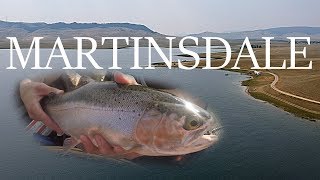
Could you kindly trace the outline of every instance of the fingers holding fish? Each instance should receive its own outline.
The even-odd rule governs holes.
[[[61,90],[57,89],[58,88],[51,87],[43,83],[37,83],[36,82],[35,87],[37,91],[36,93],[40,96],[46,96],[50,94],[51,93],[57,94],[61,94],[65,91]]]
[[[114,74],[114,78],[115,82],[122,84],[134,85],[138,85],[138,84],[133,76],[126,74],[124,74],[118,71],[117,70]]]
[[[104,155],[108,155],[113,156],[115,153],[113,147],[100,135],[95,135],[95,137],[94,138],[97,144],[98,152],[99,150],[100,154]]]
[[[114,146],[114,147],[107,142],[101,135],[97,134],[98,135],[95,135],[93,140],[89,140],[91,139],[87,136],[83,135],[80,136],[80,139],[84,148],[86,153],[92,154],[103,155],[105,156],[116,157],[118,156],[130,160],[141,156],[140,154],[129,152],[131,153],[126,153],[126,150],[118,146]],[[91,142],[94,141],[95,141],[95,143]]]
[[[61,134],[62,132],[61,128],[44,112],[40,104],[40,100],[51,93],[62,94],[63,92],[64,91],[49,86],[43,83],[35,82],[34,82],[29,79],[26,79],[21,81],[20,86],[20,93],[21,99],[23,102],[25,106],[30,118],[35,120],[38,121],[42,121],[45,125],[54,130],[58,133]]]
[[[105,155],[109,156],[113,156],[117,153],[116,152],[120,153],[120,151],[119,150],[115,151],[113,147],[100,135],[95,135],[93,139],[91,140],[88,136],[84,135],[81,135],[80,138],[81,142],[83,145],[85,152],[92,154]],[[96,142],[93,142],[94,141]]]
[[[83,135],[81,135],[80,138],[82,144],[85,151],[86,152],[92,154],[98,154],[98,150],[97,148],[87,136]]]
[[[93,140],[96,141],[93,143],[90,139],[90,138],[84,135],[83,134],[80,138],[86,152],[92,154],[96,154],[110,156],[120,156],[127,159],[133,159],[138,157],[142,155],[135,153],[126,153],[126,152],[123,148],[119,146],[115,146],[115,147],[111,146],[101,135],[97,134],[98,135],[95,135]],[[137,85],[139,85],[138,84],[133,76],[126,74],[124,74],[118,71],[114,71],[114,81],[120,84]]]

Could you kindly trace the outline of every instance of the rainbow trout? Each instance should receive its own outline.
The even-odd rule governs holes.
[[[172,94],[140,85],[120,85],[113,82],[99,82],[91,81],[78,88],[60,95],[51,95],[42,100],[42,105],[45,111],[53,118],[66,134],[70,135],[75,141],[75,145],[80,142],[80,135],[87,135],[92,141],[95,134],[100,134],[112,145],[120,146],[129,152],[134,152],[148,156],[161,156],[182,155],[199,151],[207,148],[216,142],[219,137],[212,131],[216,126],[216,119],[208,112],[200,107]]]

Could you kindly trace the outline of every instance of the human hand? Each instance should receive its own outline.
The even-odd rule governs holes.
[[[133,76],[121,73],[121,72],[116,71],[114,74],[114,81],[117,83],[121,84],[134,85],[138,85],[138,84]]]
[[[94,141],[95,139],[96,143],[93,143],[90,139],[90,138],[84,135],[81,135],[80,138],[81,141],[85,151],[88,153],[93,154],[97,154],[109,156],[120,156],[127,159],[133,159],[138,157],[142,155],[135,153],[126,153],[126,150],[118,146],[112,146],[100,135],[98,134],[94,136]],[[114,75],[114,81],[120,84],[137,85],[139,85],[133,77],[129,75],[126,75],[120,72],[115,72]],[[96,144],[97,146],[93,145]]]
[[[34,82],[29,79],[25,79],[20,82],[20,96],[25,106],[30,118],[37,121],[42,121],[46,126],[60,134],[64,133],[54,120],[51,119],[43,110],[40,104],[40,100],[51,93],[60,94],[64,93],[64,91],[49,86],[43,83],[38,82]]]
[[[122,158],[128,159],[131,160],[138,157],[142,156],[142,155],[132,152],[127,153],[122,147],[118,146],[113,146],[108,143],[101,135],[98,134],[94,136],[94,140],[97,146],[95,146],[93,142],[90,139],[90,138],[84,135],[81,135],[80,138],[81,141],[85,151],[86,152],[91,154],[104,155],[112,157],[116,157],[119,156]]]

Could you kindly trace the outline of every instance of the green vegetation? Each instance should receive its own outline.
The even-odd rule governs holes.
[[[277,107],[282,109],[299,117],[301,117],[307,119],[311,121],[315,121],[315,119],[320,119],[320,114],[317,114],[310,112],[304,110],[296,107],[290,104],[290,102],[286,102],[280,98],[281,97],[271,95],[265,91],[263,87],[266,87],[270,85],[273,80],[273,76],[267,73],[263,73],[260,75],[250,75],[252,78],[249,79],[242,82],[242,86],[247,86],[248,88],[248,93],[253,97],[260,100],[265,101],[272,104]],[[249,70],[233,70],[229,68],[230,69],[223,69],[227,71],[237,72],[249,75]]]
[[[254,75],[253,74],[252,78],[244,81],[242,83],[243,86],[251,86],[249,87],[257,86],[261,86],[268,85],[270,84],[270,80],[269,82],[268,79],[269,77],[270,79],[271,75],[264,73],[258,76]]]
[[[255,98],[258,99],[268,102],[274,105],[275,106],[280,108],[297,116],[300,117],[307,119],[311,121],[315,121],[315,119],[320,119],[320,115],[305,111],[290,105],[282,101],[276,99],[264,93],[258,92],[250,92],[250,95]]]

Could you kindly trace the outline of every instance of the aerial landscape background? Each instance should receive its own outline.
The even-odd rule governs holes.
[[[154,177],[185,178],[246,179],[313,179],[319,177],[318,165],[320,161],[319,149],[320,145],[320,31],[319,10],[320,2],[316,0],[282,0],[256,1],[206,0],[196,1],[174,0],[155,1],[141,0],[134,1],[72,0],[65,1],[61,0],[52,1],[34,0],[20,1],[1,1],[0,12],[0,95],[1,103],[0,140],[3,144],[0,150],[0,173],[3,178],[11,179],[36,178],[81,179],[129,178],[138,179]],[[132,40],[128,46],[124,43],[118,43],[119,64],[123,67],[122,72],[158,82],[166,82],[174,85],[206,103],[221,125],[218,143],[201,152],[185,156],[180,163],[168,158],[141,157],[130,162],[71,154],[62,155],[45,147],[40,147],[31,134],[25,133],[26,117],[22,107],[16,105],[19,100],[18,87],[20,80],[33,76],[43,76],[53,71],[43,71],[31,70],[34,53],[29,56],[31,60],[25,69],[8,70],[10,59],[10,41],[5,37],[17,37],[24,56],[27,56],[33,37],[45,37],[41,43],[40,60],[47,61],[57,37],[61,38],[71,63],[74,64],[77,56],[75,37],[91,37],[101,44],[101,37],[154,37],[166,56],[169,52],[167,37],[174,36],[172,69],[169,69],[155,50],[149,51],[147,40],[141,40],[140,56],[142,66],[146,63],[150,51],[156,70],[131,70],[134,55]],[[295,45],[300,52],[306,46],[306,59],[300,54],[295,55],[297,66],[306,67],[311,60],[314,68],[303,70],[253,70],[251,57],[241,58],[239,64],[240,70],[231,69],[240,53],[241,46],[245,37],[249,38],[260,68],[265,66],[266,45],[262,37],[274,37],[271,43],[271,66],[280,67],[285,59],[288,67],[290,62],[290,42],[286,37],[311,37],[310,45],[305,41],[299,41]],[[220,37],[226,39],[231,46],[232,52],[231,61],[225,68],[218,70],[205,70],[206,49],[205,42],[201,37]],[[200,38],[198,47],[192,42],[186,42],[186,48],[196,52],[200,57],[198,68],[188,71],[177,68],[177,60],[182,60],[184,66],[193,66],[195,62],[193,58],[181,52],[178,47],[179,40],[186,36],[192,36]],[[99,45],[93,56],[102,67],[110,67],[112,63],[112,41],[104,45]],[[221,42],[213,41],[211,51],[211,65],[220,66],[227,56]],[[63,61],[58,58],[51,62],[55,70],[63,67]],[[91,71],[95,71],[91,64],[84,60],[84,65]],[[15,65],[20,68],[18,57],[14,53]],[[84,43],[84,48],[91,48],[91,43]],[[245,47],[244,54],[248,53]]]

